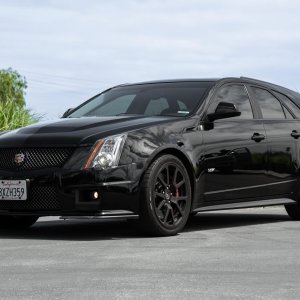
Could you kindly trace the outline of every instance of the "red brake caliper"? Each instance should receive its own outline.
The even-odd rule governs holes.
[[[179,197],[179,192],[177,188],[176,189],[176,199],[180,198]]]

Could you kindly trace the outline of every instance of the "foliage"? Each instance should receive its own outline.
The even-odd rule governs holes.
[[[0,103],[12,101],[13,102],[20,107],[24,107],[25,105],[25,91],[27,87],[27,82],[25,78],[21,76],[18,72],[10,68],[6,69],[0,69]]]
[[[0,69],[0,131],[4,131],[11,130],[25,126],[36,122],[41,118],[34,114],[28,109],[26,109],[25,104],[25,91],[27,87],[27,83],[26,79],[13,69],[9,68],[10,69]]]
[[[15,104],[15,102],[11,101],[7,101],[9,102],[0,102],[0,131],[12,130],[32,124],[36,122],[40,119],[40,117],[32,113],[30,110]]]

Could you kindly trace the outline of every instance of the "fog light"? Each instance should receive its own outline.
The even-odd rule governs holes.
[[[92,198],[95,200],[99,198],[99,193],[97,191],[93,191],[95,192],[92,192]]]

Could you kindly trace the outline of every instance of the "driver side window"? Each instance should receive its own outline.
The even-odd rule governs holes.
[[[253,119],[253,114],[249,98],[245,88],[244,85],[232,84],[234,85],[226,85],[221,87],[217,93],[216,97],[209,107],[208,110],[207,114],[210,114],[215,112],[217,105],[221,102],[226,102],[234,104],[236,108],[240,113],[241,111],[241,115],[239,116],[234,117],[234,118],[245,119]]]

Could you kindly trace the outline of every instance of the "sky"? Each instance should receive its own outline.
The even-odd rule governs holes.
[[[46,120],[54,119],[61,116],[67,108],[76,106],[96,94],[109,87],[123,83],[161,79],[184,78],[215,78],[229,76],[246,76],[273,82],[300,92],[300,1],[292,0],[250,0],[246,1],[230,0],[112,0],[108,1],[96,0],[18,0],[0,0],[0,69],[11,67],[27,78],[28,85],[26,100],[27,106]]]

